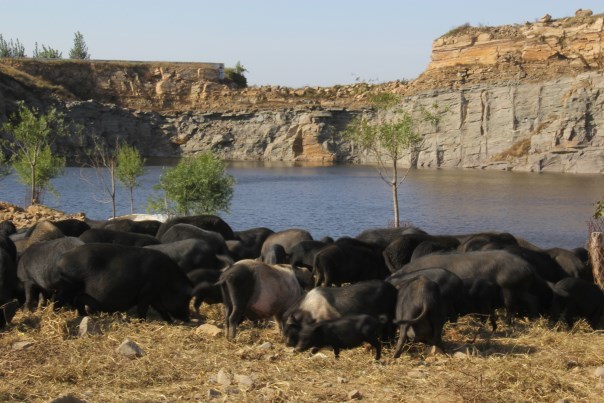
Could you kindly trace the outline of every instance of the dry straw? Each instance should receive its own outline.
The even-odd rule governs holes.
[[[365,348],[343,351],[337,360],[331,351],[323,350],[316,356],[295,353],[285,346],[272,323],[257,327],[245,321],[236,340],[228,341],[221,335],[213,338],[195,330],[201,322],[222,326],[222,308],[202,305],[203,316],[190,324],[169,325],[153,316],[144,322],[124,314],[92,316],[101,330],[101,334],[79,337],[77,333],[79,320],[74,312],[44,308],[34,313],[19,312],[0,338],[0,401],[49,401],[60,396],[68,395],[91,402],[124,401],[208,401],[213,395],[220,401],[343,401],[353,397],[371,401],[553,401],[566,398],[575,401],[601,401],[604,391],[602,381],[593,376],[596,367],[604,366],[603,333],[592,331],[581,321],[573,329],[553,328],[543,320],[517,323],[514,329],[500,325],[501,329],[492,335],[477,321],[465,317],[457,324],[447,324],[443,336],[447,352],[434,355],[424,345],[411,345],[400,359],[392,359],[393,348],[386,346],[381,362],[374,362],[372,353]],[[132,359],[119,355],[115,349],[126,339],[134,340],[146,353],[142,358]],[[30,342],[25,347],[19,342]]]

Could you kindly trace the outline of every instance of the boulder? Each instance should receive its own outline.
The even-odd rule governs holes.
[[[145,355],[144,350],[138,346],[135,342],[127,339],[115,350],[120,354],[129,358],[139,358]]]

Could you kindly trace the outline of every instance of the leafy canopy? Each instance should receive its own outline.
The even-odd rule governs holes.
[[[595,209],[594,218],[604,218],[604,199],[601,200],[597,202],[596,201]]]
[[[196,156],[182,158],[176,166],[164,170],[159,183],[153,188],[164,192],[165,198],[157,197],[149,200],[148,209],[174,215],[207,214],[216,214],[219,210],[228,212],[233,193],[234,178],[226,172],[226,164],[216,157],[210,151]]]
[[[417,154],[423,139],[416,129],[416,125],[413,118],[409,112],[397,107],[401,103],[397,94],[385,93],[374,95],[371,100],[377,111],[373,116],[362,115],[354,119],[342,133],[342,137],[371,155],[375,158],[380,177],[391,189],[393,202],[394,218],[394,224],[397,228],[400,222],[399,213],[398,189],[408,174],[399,177],[398,168],[399,160],[408,153]]]
[[[88,51],[88,48],[85,42],[82,34],[78,30],[74,35],[74,43],[72,48],[69,52],[69,59],[90,59],[90,55]]]
[[[65,159],[52,154],[51,147],[57,136],[61,136],[67,133],[67,128],[62,114],[52,107],[47,113],[42,114],[35,108],[28,109],[22,101],[18,103],[18,112],[12,116],[10,120],[2,125],[2,130],[12,136],[8,141],[4,141],[4,144],[13,155],[11,161],[13,167],[17,173],[20,181],[31,188],[31,204],[39,203],[40,194],[47,188],[51,190],[50,180],[62,173],[65,165]]]
[[[119,147],[117,154],[117,159],[116,176],[121,183],[127,188],[132,189],[139,186],[138,179],[145,171],[145,159],[141,156],[139,151],[137,148],[127,145],[123,145]]]
[[[5,58],[20,58],[25,57],[25,49],[19,40],[19,39],[7,41],[3,38],[0,33],[0,57]]]
[[[242,88],[247,87],[247,79],[244,74],[244,73],[248,71],[238,60],[234,68],[225,68],[225,78],[233,82],[237,87]]]
[[[56,195],[57,193],[50,181],[64,172],[65,164],[65,158],[60,156],[53,155],[49,145],[43,145],[37,156],[37,160],[33,168],[31,158],[31,153],[18,155],[14,160],[12,165],[18,177],[20,182],[30,187],[35,184],[36,188],[32,194],[32,205],[41,202],[41,197],[44,191],[48,191]]]
[[[415,123],[411,115],[405,111],[400,111],[395,113],[394,117],[388,119],[384,118],[379,118],[372,120],[365,116],[355,118],[348,126],[346,130],[343,134],[345,138],[353,142],[363,149],[368,151],[376,159],[381,176],[389,185],[391,182],[383,173],[384,170],[392,166],[396,167],[396,162],[408,152],[411,151],[422,142],[422,137],[415,129]]]
[[[37,41],[33,53],[33,58],[48,59],[62,59],[62,52],[58,51],[58,50],[46,45],[42,44],[42,50],[39,49]]]
[[[134,213],[134,204],[133,189],[139,186],[138,178],[145,172],[145,160],[141,155],[137,148],[125,144],[118,147],[116,161],[117,159],[116,174],[117,179],[129,190],[130,196],[130,212]]]

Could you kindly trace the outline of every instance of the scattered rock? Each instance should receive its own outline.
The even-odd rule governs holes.
[[[315,354],[310,358],[315,359],[325,359],[329,358],[323,353],[319,352]]]
[[[589,9],[584,9],[578,8],[580,9],[576,10],[575,15],[577,17],[588,17],[593,15],[593,11]]]
[[[359,400],[363,397],[362,396],[359,390],[352,390],[347,395],[349,400]]]
[[[30,341],[23,341],[19,342],[13,343],[12,348],[12,350],[18,351],[27,349],[33,345],[34,343]]]
[[[86,315],[81,321],[78,327],[78,335],[81,337],[88,335],[92,335],[99,334],[100,330],[97,324],[93,319]]]
[[[551,15],[547,14],[546,13],[543,17],[539,18],[538,22],[545,23],[547,23],[551,21],[552,19]]]
[[[214,389],[209,389],[208,392],[207,397],[208,395],[208,399],[212,399],[220,397],[223,394],[219,391]]]
[[[594,373],[595,376],[600,378],[604,378],[604,366],[600,366],[602,367],[597,367]]]
[[[50,403],[85,403],[86,401],[76,397],[71,394],[67,394],[50,401]]]
[[[120,354],[125,356],[129,358],[138,358],[143,357],[145,353],[143,349],[138,346],[134,341],[127,339],[122,342],[122,344],[115,350]]]
[[[238,385],[242,386],[248,389],[251,389],[254,385],[254,380],[249,376],[245,375],[241,375],[235,374],[234,378]]]
[[[218,373],[216,377],[216,382],[226,387],[231,385],[232,383],[232,376],[227,372],[223,369],[221,369]]]
[[[258,349],[267,350],[271,349],[273,346],[270,342],[266,342],[258,346]]]
[[[557,403],[569,403],[571,402],[567,399],[559,399],[559,400],[555,402]]]
[[[217,338],[219,336],[223,333],[222,329],[221,329],[214,325],[210,324],[203,324],[199,326],[198,326],[196,330],[194,331],[198,334],[201,334],[206,335],[213,338]]]

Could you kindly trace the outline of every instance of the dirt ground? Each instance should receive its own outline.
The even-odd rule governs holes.
[[[18,312],[11,325],[0,332],[0,401],[50,401],[56,398],[68,396],[90,402],[123,401],[247,401],[301,402],[362,400],[367,401],[435,401],[444,402],[467,401],[541,401],[554,402],[560,400],[595,402],[604,401],[604,378],[596,376],[596,369],[604,366],[604,332],[593,332],[583,321],[570,330],[559,324],[553,328],[545,321],[519,321],[513,329],[500,322],[500,328],[493,335],[475,319],[463,318],[456,324],[447,324],[443,336],[446,352],[433,354],[425,345],[411,345],[400,359],[392,359],[393,347],[385,346],[382,360],[374,361],[372,351],[363,347],[343,351],[337,360],[331,350],[323,349],[318,354],[298,353],[285,346],[272,321],[259,328],[245,321],[235,341],[227,341],[223,334],[211,335],[201,332],[198,326],[205,323],[222,327],[222,308],[218,305],[210,306],[202,305],[202,313],[189,324],[168,324],[152,316],[145,322],[124,314],[92,316],[100,333],[77,336],[79,319],[73,311],[55,311],[48,306],[33,313]],[[141,358],[128,358],[115,351],[126,338],[133,341],[145,351]]]

